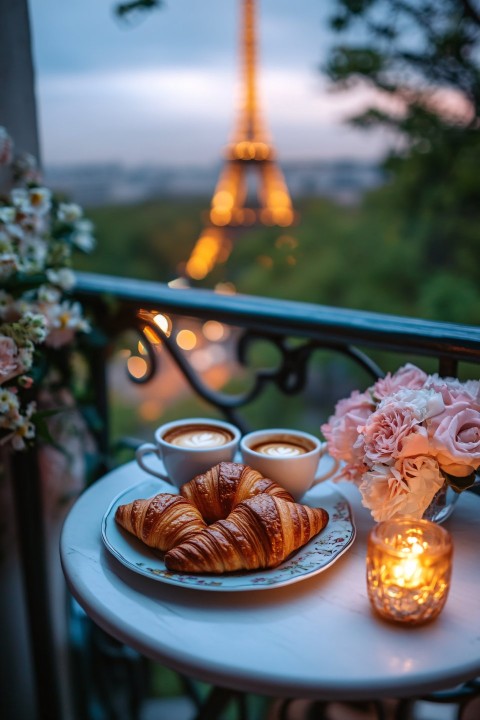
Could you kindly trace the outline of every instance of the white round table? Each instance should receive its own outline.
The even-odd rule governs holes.
[[[102,517],[117,494],[148,477],[133,461],[104,476],[81,495],[66,518],[61,539],[62,565],[70,591],[89,616],[109,634],[165,666],[196,679],[235,690],[273,696],[333,700],[409,697],[448,687],[480,675],[480,498],[465,492],[459,499],[453,515],[445,524],[454,536],[454,560],[451,590],[444,611],[432,624],[413,628],[386,623],[372,613],[366,592],[365,570],[366,538],[373,522],[368,511],[361,507],[357,487],[343,482],[336,486],[350,501],[358,533],[352,546],[327,570],[288,586],[244,592],[212,592],[168,585],[125,568],[105,547],[101,535]]]

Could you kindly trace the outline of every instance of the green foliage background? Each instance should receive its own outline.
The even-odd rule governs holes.
[[[480,144],[452,165],[448,174],[440,173],[432,159],[431,169],[425,168],[425,158],[413,158],[393,180],[369,195],[357,206],[344,207],[322,198],[303,199],[295,204],[301,219],[296,227],[283,230],[276,228],[257,228],[238,236],[227,263],[219,266],[198,286],[211,287],[222,281],[233,282],[238,292],[454,322],[476,324],[480,321],[480,290],[478,282],[478,260],[480,256],[480,199],[475,179],[476,167],[480,167]],[[201,215],[208,202],[206,198],[178,201],[161,199],[138,205],[126,205],[89,209],[88,214],[95,224],[98,244],[93,254],[79,258],[75,266],[80,270],[166,282],[178,276],[178,267],[188,256],[201,229]],[[418,204],[418,187],[425,187],[423,202]],[[458,202],[458,195],[466,196],[470,207]]]

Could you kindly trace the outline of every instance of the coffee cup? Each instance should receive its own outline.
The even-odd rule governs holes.
[[[154,442],[141,445],[136,452],[136,459],[139,466],[148,473],[167,481],[179,488],[198,474],[202,474],[218,463],[224,461],[232,461],[240,439],[240,430],[232,424],[223,421],[205,418],[188,418],[163,424],[154,432]],[[163,463],[164,469],[154,467],[146,462],[146,456],[154,454]]]
[[[274,428],[251,432],[245,435],[240,442],[241,453],[243,462],[259,472],[265,477],[275,481],[289,492],[298,501],[313,485],[329,477],[333,473],[329,472],[320,474],[319,469],[320,460],[326,449],[326,445],[313,435],[302,431],[283,428]]]

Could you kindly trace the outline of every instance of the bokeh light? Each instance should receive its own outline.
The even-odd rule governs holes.
[[[178,346],[183,350],[189,351],[196,347],[197,343],[197,337],[195,333],[191,330],[187,329],[183,329],[178,332],[176,337],[176,341]]]
[[[166,315],[162,313],[158,313],[153,317],[154,322],[167,337],[171,335],[172,324],[171,319]]]
[[[127,360],[127,365],[129,373],[136,379],[140,379],[146,375],[148,368],[147,362],[142,358],[138,356],[132,356]]]
[[[215,320],[210,320],[205,322],[202,328],[202,331],[206,339],[212,342],[217,342],[224,339],[226,333],[226,329],[223,324]]]

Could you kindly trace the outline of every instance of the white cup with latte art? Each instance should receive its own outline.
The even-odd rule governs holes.
[[[219,462],[232,460],[239,444],[240,432],[238,428],[227,422],[205,418],[186,418],[161,425],[154,433],[155,443],[145,443],[136,450],[136,460],[140,467],[147,472],[169,482],[179,488],[198,474],[204,473]],[[156,458],[155,465],[147,462],[145,457],[153,454]]]
[[[276,482],[290,492],[295,500],[299,500],[315,483],[326,479],[318,473],[320,460],[325,451],[326,445],[313,435],[302,431],[282,428],[275,428],[256,431],[247,434],[240,440],[240,446],[243,462],[258,471],[264,476]]]

